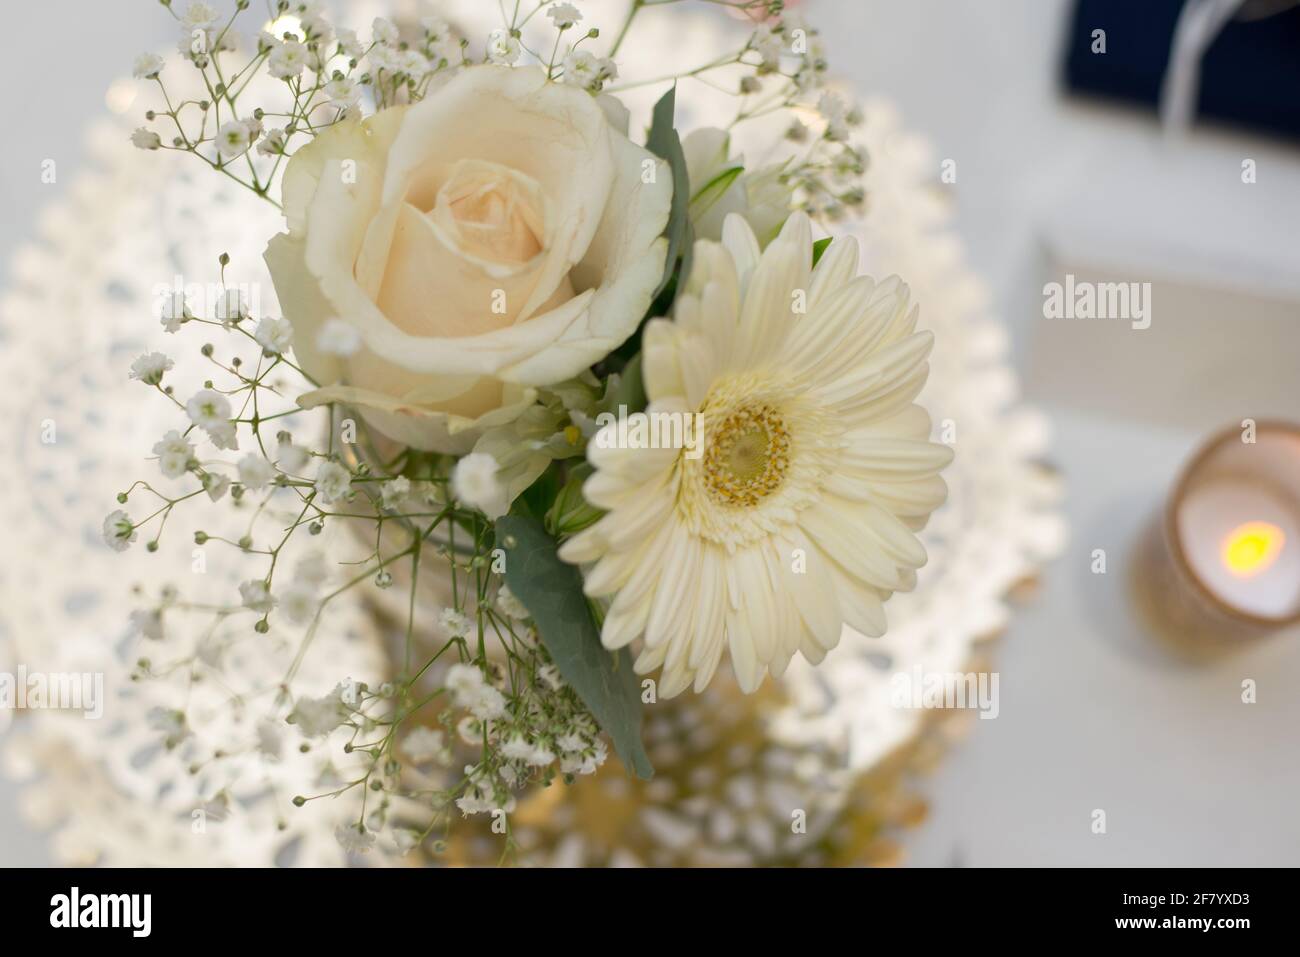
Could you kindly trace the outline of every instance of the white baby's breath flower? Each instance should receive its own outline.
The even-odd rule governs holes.
[[[146,128],[142,127],[136,129],[131,136],[131,143],[138,148],[146,150],[156,150],[162,147],[162,143],[161,139],[157,133]]]
[[[554,753],[538,742],[528,741],[522,734],[514,733],[501,744],[499,749],[502,756],[512,761],[518,761],[533,767],[544,767],[552,763],[556,757]]]
[[[312,41],[324,44],[330,40],[333,34],[332,28],[320,12],[314,11],[300,16],[300,24],[307,38]]]
[[[524,759],[526,764],[533,767],[546,767],[556,760],[556,754],[542,744],[538,743],[533,746],[530,754]]]
[[[763,67],[769,69],[775,69],[779,67],[783,50],[781,37],[775,33],[770,25],[762,24],[755,31],[749,42],[750,47],[760,55]]]
[[[145,53],[138,56],[134,62],[133,69],[133,76],[138,79],[151,79],[158,76],[164,66],[165,62],[161,56],[151,53]]]
[[[535,746],[519,733],[515,733],[500,744],[499,749],[500,754],[508,760],[515,761],[526,761],[532,754]]]
[[[315,490],[325,504],[333,504],[342,500],[351,492],[351,474],[347,469],[337,463],[327,460],[322,462],[316,473],[315,482]]]
[[[326,83],[322,90],[323,94],[334,104],[345,108],[356,106],[360,99],[360,90],[352,80],[345,78],[339,78]]]
[[[502,693],[490,685],[484,684],[473,693],[465,696],[457,702],[477,718],[485,721],[501,717],[505,713],[506,701]]]
[[[188,316],[188,308],[184,294],[180,291],[174,291],[165,298],[160,304],[159,317],[165,331],[169,333],[176,333]]]
[[[365,49],[356,32],[352,29],[342,28],[337,31],[337,37],[340,49],[344,55],[354,60],[361,57]]]
[[[215,145],[218,153],[223,159],[227,159],[239,156],[248,150],[251,144],[251,131],[249,125],[243,121],[231,121],[224,124],[218,129],[215,141]]]
[[[236,288],[225,288],[215,301],[213,311],[213,318],[221,322],[225,329],[233,328],[234,324],[247,316],[247,308],[243,292]]]
[[[439,619],[440,625],[449,636],[463,638],[470,634],[471,624],[467,616],[451,608],[444,608],[440,614]]]
[[[563,72],[563,82],[570,85],[587,88],[594,82],[599,70],[599,59],[593,54],[588,51],[579,49],[570,51],[562,62]]]
[[[459,460],[453,470],[452,479],[452,489],[457,499],[464,504],[480,510],[490,518],[497,518],[504,514],[509,506],[507,493],[498,477],[498,464],[492,456],[486,453],[472,453]]]
[[[839,96],[831,92],[824,92],[820,97],[817,104],[817,110],[826,123],[826,137],[834,141],[842,141],[848,138],[848,118],[849,108],[846,102]]]
[[[213,427],[207,430],[208,437],[215,447],[225,450],[238,450],[239,447],[235,422],[228,422],[223,425]]]
[[[202,0],[196,0],[189,5],[179,22],[184,32],[188,34],[196,30],[213,30],[218,24],[220,15],[217,9]]]
[[[335,834],[336,839],[345,852],[352,854],[361,854],[368,853],[374,845],[375,841],[374,833],[355,823],[341,824],[336,827]]]
[[[487,57],[490,62],[502,65],[512,65],[517,62],[521,54],[522,50],[519,40],[511,35],[508,30],[498,29],[492,31],[489,37],[487,45]]]
[[[276,600],[269,590],[265,580],[251,580],[239,584],[242,606],[265,615],[275,607]]]
[[[398,74],[403,72],[403,59],[400,51],[394,47],[380,44],[376,44],[371,47],[366,55],[366,60],[372,72],[376,73],[383,72],[391,74]]]
[[[456,725],[456,735],[462,743],[472,746],[481,745],[483,728],[480,722],[472,716],[466,715],[459,720]]]
[[[107,544],[117,552],[125,551],[137,537],[135,528],[128,514],[124,511],[119,509],[112,512],[105,519],[103,525],[103,536]]]
[[[359,351],[362,341],[359,331],[352,325],[337,318],[330,318],[322,324],[317,336],[317,348],[324,353],[345,357],[352,356]]]
[[[291,441],[280,441],[277,445],[275,464],[283,472],[293,475],[302,475],[311,458],[309,451],[296,445]]]
[[[257,144],[256,150],[260,155],[269,156],[282,154],[286,145],[287,133],[282,129],[276,128],[270,130]]]
[[[553,691],[559,691],[564,685],[563,680],[557,667],[553,664],[548,664],[540,667],[537,673],[539,678]]]
[[[287,79],[298,76],[302,73],[307,64],[308,56],[308,49],[298,41],[289,40],[278,43],[272,50],[268,58],[268,70],[272,76],[281,79]]]
[[[354,710],[361,704],[361,696],[366,687],[360,682],[350,678],[340,684],[340,701],[349,709]]]
[[[554,23],[556,27],[562,30],[573,26],[582,20],[582,13],[570,3],[560,2],[552,5],[547,11],[547,15]]]
[[[149,727],[163,735],[165,747],[172,748],[188,737],[190,733],[184,712],[175,709],[158,706],[150,709],[146,716]]]
[[[456,696],[462,696],[477,692],[485,683],[485,678],[481,669],[474,665],[458,663],[449,667],[445,681],[447,688]]]
[[[336,688],[320,698],[299,698],[289,716],[290,722],[296,726],[304,737],[310,738],[323,737],[341,725],[348,718],[348,712],[341,702],[341,687]]]
[[[498,804],[491,789],[483,785],[473,785],[455,802],[463,815],[468,816],[481,813],[489,813],[497,809]]]
[[[417,80],[421,78],[431,70],[431,66],[427,58],[418,50],[411,49],[400,52],[400,57],[398,63],[399,71]]]
[[[293,332],[292,325],[287,319],[266,317],[259,321],[254,333],[254,338],[265,351],[278,355],[287,352],[292,344]]]
[[[129,621],[133,633],[150,640],[161,640],[164,634],[162,612],[158,609],[138,609],[130,612]]]
[[[259,491],[265,488],[274,480],[276,473],[271,463],[260,453],[252,452],[240,459],[237,466],[240,483],[247,489],[251,491]]]
[[[398,476],[384,483],[380,490],[382,507],[391,510],[399,510],[406,502],[411,492],[411,482],[404,476]]]
[[[526,608],[511,591],[507,586],[502,585],[497,594],[496,603],[497,609],[503,614],[510,618],[517,620],[523,620],[530,617]]]
[[[396,852],[400,856],[404,856],[420,844],[421,836],[420,832],[409,828],[396,828],[391,831],[391,836]]]
[[[417,763],[437,762],[442,763],[450,759],[450,753],[444,732],[429,727],[418,727],[404,737],[402,749],[411,760]]]
[[[461,42],[449,30],[445,33],[434,35],[430,42],[430,54],[432,66],[436,67],[442,63],[453,64],[463,61],[463,48]]]
[[[315,616],[320,606],[320,602],[314,589],[302,582],[296,582],[278,595],[279,610],[292,622],[298,624],[305,624]]]
[[[211,389],[204,389],[195,394],[186,404],[186,411],[191,421],[196,425],[210,432],[223,430],[230,424],[231,408],[229,401],[225,396]]]
[[[569,731],[555,738],[556,746],[563,752],[567,753],[574,752],[580,752],[587,749],[590,745],[590,740],[586,737],[574,731]]]
[[[441,17],[435,16],[427,16],[420,19],[420,25],[426,36],[433,38],[438,38],[447,36],[451,34],[452,28],[450,22]]]
[[[593,774],[606,762],[608,751],[602,740],[593,742],[589,751],[569,753],[562,756],[561,761],[561,771],[567,774],[588,775]]]
[[[432,509],[442,508],[448,502],[443,486],[437,483],[428,481],[417,481],[411,485],[410,497],[413,502],[419,503]]]
[[[138,380],[147,385],[158,385],[167,371],[174,367],[174,362],[164,354],[156,352],[149,352],[137,357],[131,365],[130,378]]]
[[[203,480],[203,488],[212,502],[218,502],[229,490],[231,482],[227,476],[208,473]]]
[[[274,721],[265,718],[256,726],[257,740],[257,750],[259,754],[274,761],[279,760],[282,754],[282,741],[281,730]]]
[[[572,49],[564,59],[562,80],[566,84],[597,92],[603,85],[605,81],[616,78],[618,74],[617,66],[612,59],[598,57],[588,51],[580,49]]]
[[[372,22],[372,35],[375,42],[394,46],[400,42],[400,31],[393,21],[383,17],[376,17]]]
[[[153,451],[159,458],[160,469],[167,478],[177,478],[185,474],[193,458],[194,448],[182,434],[175,430],[170,430],[164,436],[162,440],[154,445]]]

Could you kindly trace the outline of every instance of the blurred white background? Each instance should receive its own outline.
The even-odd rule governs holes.
[[[1293,802],[1299,790],[1300,634],[1282,635],[1211,665],[1185,665],[1162,650],[1135,621],[1127,601],[1128,551],[1185,457],[1205,434],[1246,415],[1300,418],[1300,149],[1262,138],[1199,130],[1180,142],[1166,142],[1152,115],[1065,100],[1060,93],[1061,42],[1071,4],[1064,0],[807,0],[808,11],[823,31],[833,67],[865,93],[884,95],[900,105],[907,125],[932,139],[937,157],[957,160],[956,223],[1008,326],[1028,397],[1050,413],[1056,430],[1054,461],[1067,476],[1072,543],[994,651],[1002,694],[999,719],[977,722],[926,787],[933,817],[908,839],[909,861],[919,865],[1279,865],[1300,862],[1300,828]],[[153,0],[6,4],[6,84],[19,103],[0,160],[5,215],[0,230],[0,261],[7,262],[40,208],[71,182],[83,161],[82,130],[104,107],[108,82],[129,72],[133,53],[174,43],[172,22]],[[1117,278],[1156,281],[1156,319],[1146,337],[1099,346],[1094,331],[1042,319],[1042,285],[1055,274],[1105,267]],[[0,780],[0,865],[47,864],[50,854],[17,815],[15,786]],[[1259,681],[1259,704],[1240,704],[1240,681],[1249,676]],[[1088,571],[1093,548],[1106,548],[1111,566],[1103,577]],[[1091,834],[1091,811],[1107,810],[1109,834]],[[1241,184],[1242,158],[1257,160],[1258,183]],[[41,162],[58,161],[58,183],[40,183]],[[1180,312],[1158,311],[1166,294]]]

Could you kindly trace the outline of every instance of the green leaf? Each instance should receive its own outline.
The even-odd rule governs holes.
[[[554,501],[561,487],[560,467],[552,462],[543,473],[526,489],[515,500],[510,509],[511,513],[531,517],[539,517],[544,516]]]
[[[813,248],[813,266],[816,267],[825,251],[832,242],[832,236],[814,241]]]
[[[624,406],[629,414],[644,411],[648,404],[645,390],[642,366],[642,353],[638,352],[627,363],[617,375],[616,380],[611,377],[611,385],[596,407],[598,412],[610,412],[617,416],[620,406]]]
[[[724,171],[716,176],[695,193],[690,202],[689,210],[692,216],[699,217],[708,212],[726,193],[737,179],[744,171],[744,166],[735,166]]]
[[[674,126],[676,85],[658,101],[653,111],[651,126],[645,146],[653,153],[668,162],[673,178],[674,189],[669,219],[666,229],[669,245],[664,275],[652,298],[657,298],[673,277],[679,257],[681,261],[681,271],[677,288],[683,288],[690,270],[693,242],[693,231],[689,214],[691,192],[685,158],[679,135]]]
[[[511,592],[527,608],[546,647],[567,684],[575,691],[611,739],[623,764],[640,778],[649,779],[654,772],[640,737],[642,707],[639,684],[626,648],[612,653],[603,647],[589,602],[582,590],[582,578],[579,569],[562,561],[557,554],[557,543],[536,520],[513,515],[503,517],[496,522],[497,543],[506,551],[506,582]]]

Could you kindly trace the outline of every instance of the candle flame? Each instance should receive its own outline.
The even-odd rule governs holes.
[[[1234,529],[1224,540],[1222,551],[1222,560],[1225,567],[1236,576],[1244,578],[1253,576],[1262,572],[1273,565],[1285,541],[1285,535],[1279,527],[1267,522],[1255,521],[1243,524]]]

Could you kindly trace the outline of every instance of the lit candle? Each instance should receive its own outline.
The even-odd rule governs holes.
[[[1188,464],[1174,489],[1149,552],[1140,558],[1140,572],[1157,586],[1148,590],[1147,601],[1184,632],[1223,639],[1265,633],[1300,621],[1300,427],[1278,423],[1247,423],[1212,438]]]

